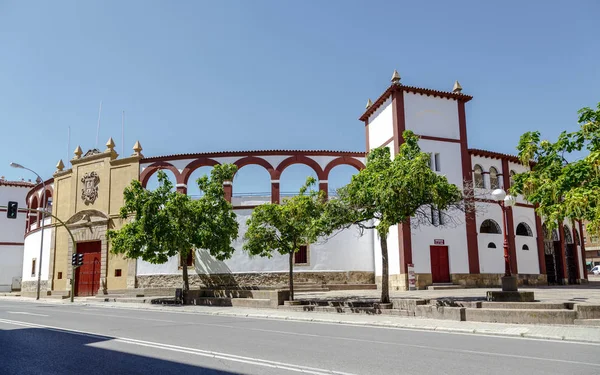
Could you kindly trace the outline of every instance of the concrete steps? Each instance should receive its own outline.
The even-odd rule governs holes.
[[[435,283],[432,285],[427,287],[427,290],[444,290],[461,289],[465,289],[465,287],[466,286],[449,283]]]
[[[240,298],[218,297],[200,297],[198,298],[194,298],[190,303],[194,305],[211,306],[219,306],[242,307],[267,308],[271,306],[271,299],[245,298]]]
[[[600,327],[600,319],[575,319],[574,322],[575,325],[589,326]]]
[[[473,321],[499,323],[526,324],[566,324],[570,325],[574,324],[574,320],[578,317],[577,311],[562,309],[507,309],[473,308],[465,308],[465,321]]]
[[[309,312],[321,312],[336,313],[355,314],[378,315],[413,316],[414,315],[405,310],[389,309],[382,309],[371,307],[341,307],[325,306],[303,305],[298,306],[279,306],[278,309],[290,311]]]

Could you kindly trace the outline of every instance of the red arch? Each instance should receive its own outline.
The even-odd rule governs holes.
[[[259,165],[265,168],[270,175],[271,179],[275,179],[276,171],[270,163],[264,159],[257,157],[252,156],[248,156],[238,160],[234,163],[238,168],[238,170],[245,166],[250,165]]]
[[[153,174],[159,170],[166,169],[172,171],[176,178],[176,183],[181,183],[181,175],[177,169],[172,164],[165,162],[161,161],[152,164],[144,169],[140,176],[140,180],[144,188],[145,188],[150,178]]]
[[[319,165],[316,161],[305,156],[300,155],[296,155],[288,158],[282,161],[279,165],[276,170],[276,180],[280,177],[282,172],[291,165],[296,164],[303,164],[308,166],[312,168],[316,173],[319,180],[325,180],[326,177],[323,171]]]
[[[181,183],[183,183],[187,185],[189,178],[194,171],[199,168],[205,166],[213,166],[221,164],[212,159],[203,157],[195,160],[191,162],[186,166],[182,172],[182,179]]]
[[[355,167],[359,171],[366,167],[363,163],[356,159],[352,157],[347,156],[343,156],[329,162],[326,167],[324,171],[324,176],[325,176],[324,180],[328,179],[330,172],[334,167],[341,165],[349,165]]]

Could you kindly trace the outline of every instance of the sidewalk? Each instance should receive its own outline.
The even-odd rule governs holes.
[[[371,326],[432,331],[451,333],[476,334],[539,339],[593,343],[600,344],[600,327],[591,327],[556,325],[537,325],[465,322],[407,317],[356,314],[348,315],[311,312],[310,313],[273,309],[239,308],[233,307],[187,306],[171,306],[121,302],[117,303],[84,301],[75,299],[74,305],[135,310],[166,311],[173,313],[180,313],[204,315],[215,315],[310,322],[336,324],[345,324],[361,326]],[[32,303],[38,303],[62,305],[72,305],[68,300],[42,299],[38,301],[22,297],[0,297],[1,301],[20,301]]]

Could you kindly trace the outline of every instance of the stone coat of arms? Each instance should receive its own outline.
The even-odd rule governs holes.
[[[96,172],[89,172],[84,175],[81,180],[84,186],[81,197],[86,205],[93,204],[98,197],[98,186],[100,179]]]

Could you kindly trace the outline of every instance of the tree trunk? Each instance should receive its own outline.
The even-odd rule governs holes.
[[[185,257],[184,256],[184,255],[181,251],[180,256],[182,266],[183,282],[183,286],[184,296],[188,290],[189,292],[189,282],[187,264],[187,253]]]
[[[380,235],[380,241],[382,260],[382,286],[381,299],[381,303],[390,303],[389,292],[389,279],[388,258],[387,235],[384,236]]]
[[[293,251],[289,253],[289,285],[290,295],[289,300],[292,301],[294,300],[293,278],[293,261],[294,253]]]

